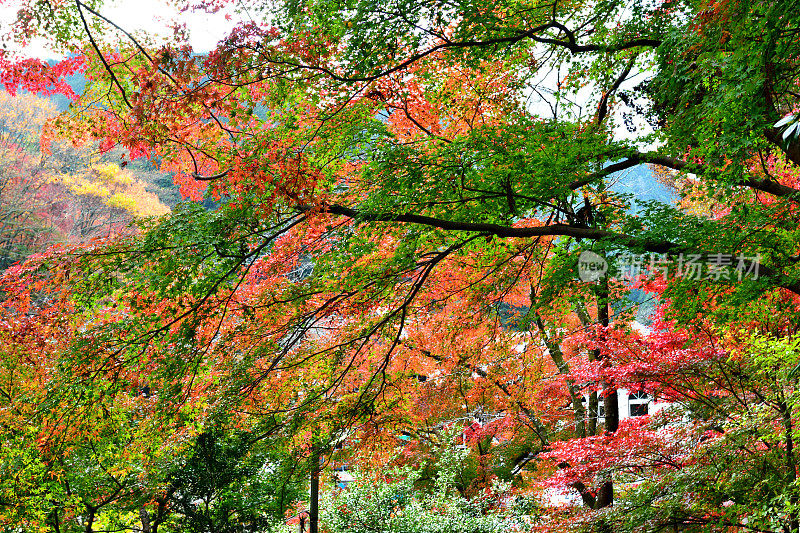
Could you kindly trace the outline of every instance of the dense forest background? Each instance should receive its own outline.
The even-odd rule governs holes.
[[[422,1],[323,0],[172,2],[176,18],[167,33],[112,19],[107,2],[21,0],[0,36],[0,333],[0,528],[8,532],[286,532],[501,532],[800,531],[797,431],[800,386],[800,4],[795,0],[606,0]],[[196,50],[180,12],[226,17],[234,28],[210,50]],[[13,52],[44,40],[62,59],[50,62]]]

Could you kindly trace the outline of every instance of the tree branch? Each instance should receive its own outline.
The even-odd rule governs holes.
[[[88,38],[93,47],[104,66],[105,70],[109,73],[113,82],[117,86],[126,105],[130,108],[132,108],[125,91],[103,54],[95,40],[91,32],[82,10],[82,6],[85,7],[79,0],[76,0],[76,6]]]
[[[519,31],[514,35],[484,40],[448,41],[439,44],[417,53],[405,60],[390,68],[372,75],[351,77],[336,74],[329,68],[285,61],[268,60],[270,63],[279,64],[295,68],[321,72],[336,81],[347,83],[362,82],[371,82],[404,69],[416,62],[438,51],[450,49],[471,48],[481,48],[502,45],[512,45],[526,39],[530,39],[543,44],[548,44],[562,47],[567,49],[574,54],[590,52],[602,52],[611,53],[639,47],[656,47],[661,44],[662,40],[645,38],[631,40],[614,46],[600,45],[581,45],[577,44],[574,33],[562,24],[554,21],[523,31]],[[567,41],[544,37],[536,36],[550,29],[558,29],[567,35]]]
[[[576,180],[567,185],[570,189],[574,190],[591,183],[596,180],[614,173],[629,169],[641,164],[646,163],[662,166],[680,171],[689,171],[696,174],[702,174],[709,169],[706,165],[695,164],[672,157],[650,152],[645,153],[636,152],[628,155],[624,160],[607,166],[600,171],[580,180]],[[767,179],[747,178],[736,185],[755,189],[776,196],[800,202],[800,190]]]
[[[322,211],[368,222],[396,222],[417,224],[449,231],[458,231],[473,232],[505,238],[522,238],[552,236],[564,236],[583,239],[610,241],[625,247],[660,254],[697,254],[708,257],[715,254],[700,250],[687,244],[676,243],[667,241],[644,239],[622,233],[590,227],[560,224],[532,227],[512,227],[495,224],[454,221],[416,214],[366,213],[336,204],[322,207]],[[782,287],[800,296],[800,280],[793,280],[763,264],[759,264],[759,275],[773,280],[777,287]],[[310,206],[301,205],[297,208],[305,213],[319,209]]]
[[[596,121],[597,124],[601,124],[608,112],[608,101],[619,88],[624,81],[626,80],[632,69],[638,56],[639,55],[634,55],[628,62],[622,72],[607,91],[604,92],[599,103]]]

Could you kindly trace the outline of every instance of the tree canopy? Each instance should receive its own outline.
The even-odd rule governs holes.
[[[211,52],[192,50],[185,27],[166,39],[140,34],[105,16],[103,2],[23,2],[6,42],[47,38],[69,57],[56,65],[0,54],[0,79],[8,91],[64,92],[74,100],[69,109],[48,123],[41,141],[98,142],[102,150],[122,148],[172,174],[187,200],[163,216],[141,219],[134,229],[48,251],[5,270],[2,288],[3,364],[8,442],[37,442],[27,486],[9,485],[37,510],[24,512],[58,531],[69,523],[90,531],[98,509],[110,504],[156,516],[181,495],[173,482],[194,463],[175,464],[198,437],[232,430],[230,455],[248,454],[237,446],[273,438],[315,472],[319,458],[348,454],[366,466],[388,461],[427,465],[446,425],[463,425],[463,444],[472,450],[456,485],[464,496],[476,496],[499,477],[528,492],[572,491],[572,504],[543,511],[537,529],[657,530],[667,527],[798,531],[796,430],[800,285],[800,92],[800,3],[794,0],[466,1],[370,1],[200,2],[185,9],[232,12],[242,20]],[[627,173],[645,168],[674,191],[675,201],[642,201],[618,186]],[[617,389],[654,395],[675,405],[658,416],[621,420]],[[93,185],[112,206],[118,169],[99,168],[62,183],[76,195]],[[77,469],[85,480],[93,471],[64,461],[94,461],[96,495],[62,487],[57,478]],[[658,300],[650,331],[634,327],[635,289]],[[107,453],[133,482],[103,471]],[[64,80],[77,71],[88,81],[79,95]],[[47,474],[55,488],[43,495],[29,487]],[[585,276],[590,261],[608,269],[606,276]],[[171,442],[165,458],[143,448]],[[343,439],[352,445],[346,452],[331,451]],[[398,459],[398,435],[410,438]]]

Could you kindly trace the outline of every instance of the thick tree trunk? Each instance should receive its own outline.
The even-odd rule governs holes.
[[[84,529],[85,533],[93,533],[93,526],[95,515],[97,508],[87,505],[86,504],[87,512],[86,523]]]
[[[593,436],[597,435],[598,417],[599,419],[598,406],[599,408],[598,394],[595,390],[589,394],[588,409],[589,414],[588,417],[588,436]],[[594,358],[590,356],[590,361]]]
[[[617,391],[612,383],[605,382],[603,386],[604,424],[604,430],[609,433],[613,433],[617,431],[619,424],[619,405]],[[606,329],[609,325],[610,319],[609,290],[607,278],[603,277],[599,282],[595,290],[597,305],[598,324]],[[610,472],[598,489],[595,505],[595,509],[601,509],[613,505],[614,499],[614,490],[613,479]],[[597,524],[597,528],[600,533],[609,533],[613,531],[611,525],[602,520]],[[601,358],[603,354],[597,353],[597,359]],[[605,336],[605,331],[601,335]],[[600,341],[605,340],[601,337]]]
[[[310,483],[310,500],[309,509],[310,533],[318,533],[319,511],[319,476],[320,472],[319,467],[320,459],[317,451],[312,451],[312,455],[311,459],[312,463],[312,469]]]
[[[151,533],[151,527],[149,514],[145,506],[141,506],[139,510],[139,516],[142,527],[142,533]]]
[[[618,403],[617,392],[612,383],[604,383],[603,397],[604,405],[605,430],[612,433],[617,431],[619,423],[619,407]],[[610,323],[610,318],[608,280],[604,277],[599,281],[596,289],[596,293],[598,313],[598,324],[606,329]],[[602,334],[601,343],[604,339],[605,333]],[[602,355],[597,353],[598,360]]]
[[[54,508],[52,512],[51,511],[52,523],[54,533],[61,533],[60,528],[60,522],[57,508]]]
[[[589,394],[589,398],[587,408],[588,413],[587,418],[587,427],[586,425],[587,436],[593,436],[597,435],[597,430],[599,417],[598,408],[599,404],[598,399],[598,393],[594,391]],[[581,305],[576,305],[574,309],[580,320],[583,327],[588,328],[593,322],[588,313]],[[598,350],[590,350],[588,354],[589,361],[596,361],[600,354]]]

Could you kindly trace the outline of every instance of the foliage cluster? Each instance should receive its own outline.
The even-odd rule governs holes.
[[[167,214],[113,158],[66,170],[67,158],[34,151],[29,133],[18,130],[5,160],[16,171],[3,174],[2,213],[24,213],[4,235],[27,251],[47,240],[44,193],[57,185],[78,206],[66,230],[81,237],[4,270],[0,305],[3,520],[30,529],[240,531],[270,527],[300,494],[296,481],[318,472],[320,456],[359,463],[365,475],[351,491],[329,497],[328,526],[348,532],[368,526],[392,530],[520,527],[537,531],[799,531],[797,345],[800,328],[800,146],[795,118],[800,112],[800,0],[717,0],[373,1],[199,2],[185,8],[243,15],[230,34],[209,52],[193,51],[183,30],[162,41],[134,35],[104,15],[102,1],[23,2],[8,42],[44,37],[72,55],[55,66],[0,53],[0,80],[8,89],[66,93],[75,103],[47,124],[43,142],[99,143],[100,150],[148,160],[173,177],[187,201]],[[533,523],[521,524],[479,499],[502,481],[513,494],[539,497]],[[642,200],[617,186],[621,173],[655,170],[678,198]],[[454,426],[468,455],[431,474],[432,458]],[[646,394],[674,407],[647,416],[626,418],[624,391]],[[633,290],[659,302],[649,329],[634,323]],[[83,215],[109,229],[121,211],[155,214],[124,231],[96,231]],[[587,279],[581,256],[607,265],[607,277]],[[85,90],[76,96],[63,80],[80,70],[87,79]],[[41,160],[60,165],[68,176],[43,180]],[[366,471],[403,474],[371,486]],[[414,484],[428,474],[437,481],[429,494]],[[463,462],[458,479],[447,468]]]

